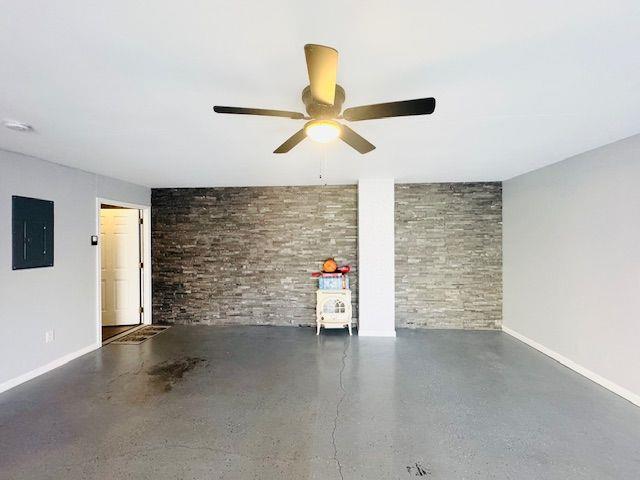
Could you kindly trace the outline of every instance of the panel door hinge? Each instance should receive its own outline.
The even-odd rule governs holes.
[[[144,313],[144,307],[141,306],[140,309],[140,313]]]
[[[142,269],[144,268],[144,263],[142,262],[139,263],[139,268]]]
[[[143,222],[143,218],[140,218],[139,220],[139,224],[141,224],[142,226]]]

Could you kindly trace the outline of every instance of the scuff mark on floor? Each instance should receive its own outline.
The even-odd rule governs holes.
[[[206,359],[195,357],[187,357],[180,359],[171,361],[167,361],[148,369],[147,374],[154,377],[154,381],[158,382],[162,387],[165,392],[171,391],[174,385],[183,378],[184,374],[192,370],[199,365],[206,362]]]
[[[431,470],[429,466],[424,466],[419,462],[415,462],[414,464],[406,467],[408,473],[413,476],[431,476]]]
[[[350,345],[350,340],[347,339],[342,357],[342,365],[339,374],[339,386],[342,393],[336,405],[336,414],[334,420],[333,430],[331,435],[332,439],[333,453],[333,459],[337,466],[339,475],[341,480],[345,480],[342,471],[342,465],[338,457],[338,454],[336,442],[336,433],[340,412],[340,407],[346,396],[346,391],[343,384],[343,375],[346,365],[347,352]]]

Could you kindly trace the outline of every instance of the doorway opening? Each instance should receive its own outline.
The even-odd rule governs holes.
[[[143,323],[144,303],[144,259],[143,210],[135,208],[101,202],[99,208],[100,284],[100,326],[102,342],[112,340],[125,334]]]

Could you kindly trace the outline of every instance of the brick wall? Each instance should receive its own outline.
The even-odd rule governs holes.
[[[241,324],[310,325],[315,323],[315,293],[317,280],[310,278],[310,272],[319,270],[322,260],[330,256],[350,264],[356,270],[350,277],[354,304],[354,317],[357,315],[357,190],[355,186],[303,187],[217,188],[193,189],[153,189],[152,194],[152,234],[153,308],[154,321],[187,324]]]
[[[416,327],[486,329],[500,328],[502,320],[502,183],[454,183],[450,184],[400,184],[395,187],[396,323],[398,327]]]

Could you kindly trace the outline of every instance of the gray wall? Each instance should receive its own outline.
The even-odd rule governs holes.
[[[577,156],[545,168],[514,178],[504,183],[504,325],[605,379],[640,396],[640,134]]]
[[[401,184],[395,186],[395,246],[396,324],[400,327],[410,327],[482,329],[501,328],[502,312],[502,188],[500,183],[485,183]]]
[[[321,261],[331,255],[355,268],[351,276],[355,316],[357,311],[357,197],[356,186],[302,187],[224,188],[196,189],[154,189],[152,194],[153,314],[154,322],[193,324],[245,324],[310,325],[315,323],[315,293],[317,280],[310,278],[310,272],[320,270]]]
[[[89,236],[96,233],[96,197],[105,197],[126,202],[150,204],[150,192],[148,188],[133,185],[18,154],[0,150],[0,384],[96,343],[96,248],[89,245]],[[11,248],[11,195],[30,196],[54,201],[54,257],[54,267],[12,271]],[[55,329],[55,341],[45,345],[45,331]]]
[[[96,175],[96,193],[98,198],[112,200],[140,205],[151,205],[151,190],[150,188],[99,175]]]

